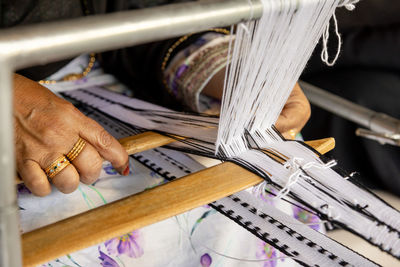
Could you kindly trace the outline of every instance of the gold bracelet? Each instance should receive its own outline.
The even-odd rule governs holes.
[[[164,72],[166,68],[168,62],[170,58],[173,51],[181,44],[196,33],[192,33],[184,36],[179,39],[168,49],[166,54],[162,62],[161,67],[161,71]],[[230,33],[230,31],[222,28],[213,28],[215,29],[211,29],[203,33],[209,32],[211,31],[212,32],[223,33],[221,34],[229,35]],[[163,78],[163,83],[166,89],[171,93],[171,91],[165,78]]]
[[[170,58],[172,53],[178,46],[196,33],[192,33],[184,36],[179,39],[168,49],[166,54],[162,62],[161,66],[161,70],[164,71],[165,71],[167,63]],[[220,33],[222,33],[226,35],[230,35],[230,31],[222,28],[216,28],[214,29],[207,30],[210,31]]]

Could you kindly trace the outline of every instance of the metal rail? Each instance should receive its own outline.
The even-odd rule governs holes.
[[[383,113],[379,113],[335,95],[305,82],[299,82],[305,94],[312,104],[358,124],[368,128],[377,133],[387,134],[389,136],[400,133],[400,120]]]
[[[15,173],[13,131],[13,120],[12,73],[16,70],[24,67],[33,66],[76,56],[82,53],[98,52],[170,38],[215,27],[227,26],[251,19],[256,19],[260,17],[263,9],[260,0],[245,1],[241,0],[212,0],[166,6],[87,17],[67,21],[48,23],[3,30],[0,31],[0,111],[1,117],[0,122],[2,126],[0,132],[0,260],[0,266],[22,267],[17,199],[14,181]]]

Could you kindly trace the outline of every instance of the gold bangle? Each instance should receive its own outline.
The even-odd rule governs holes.
[[[79,139],[75,144],[74,146],[66,156],[67,159],[71,162],[78,156],[85,146],[86,145],[86,141],[81,138],[79,138]]]
[[[161,71],[164,72],[166,68],[168,62],[171,56],[173,51],[181,44],[196,33],[192,33],[184,36],[179,39],[168,49],[166,54],[162,62],[161,67]],[[231,34],[230,33],[230,31],[222,28],[215,28],[207,31],[205,32],[214,32],[221,33],[227,35]],[[162,81],[166,89],[171,93],[171,91],[165,78],[164,77]]]
[[[169,60],[173,51],[182,43],[195,34],[197,33],[193,33],[184,36],[179,39],[168,49],[166,54],[162,62],[161,66],[161,70],[164,71],[166,68],[167,63]],[[222,33],[226,35],[230,35],[230,31],[222,28],[216,28],[214,29],[210,29],[209,31],[220,33]]]
[[[66,167],[70,164],[70,162],[65,156],[61,156],[52,163],[45,169],[44,170],[47,176],[51,179],[64,169]]]

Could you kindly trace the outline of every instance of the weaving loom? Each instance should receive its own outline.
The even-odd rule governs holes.
[[[277,188],[279,197],[290,197],[318,214],[323,218],[356,233],[395,256],[399,257],[399,213],[372,194],[361,189],[357,185],[346,180],[331,168],[333,164],[319,155],[333,148],[332,139],[308,144],[320,153],[315,153],[306,145],[295,142],[282,142],[281,136],[271,127],[279,112],[270,118],[250,117],[238,127],[242,133],[234,142],[238,150],[228,147],[237,136],[217,135],[218,118],[175,113],[163,108],[149,105],[138,100],[116,95],[98,88],[89,88],[75,91],[65,92],[64,96],[68,97],[98,111],[137,127],[138,132],[157,130],[160,134],[149,132],[142,133],[134,137],[125,138],[120,141],[130,154],[164,145],[186,152],[207,156],[216,156],[221,159],[232,162],[252,171],[255,175],[232,163],[226,163],[128,198],[23,235],[24,265],[35,265],[42,262],[160,220],[208,203],[214,208],[265,241],[276,246],[287,255],[304,265],[359,265],[376,266],[372,262],[307,228],[294,224],[289,227],[285,223],[291,219],[266,206],[262,207],[252,198],[240,191],[263,181],[260,177]],[[76,226],[95,223],[100,217],[107,218],[118,216],[117,207],[120,213],[129,214],[131,225],[114,225],[113,229],[105,225],[98,225],[103,231],[90,232],[88,228]],[[243,19],[257,19],[259,10],[254,3],[249,6],[243,1],[230,1],[236,4],[235,11],[241,10],[237,6],[238,2],[248,11],[228,23],[234,23]],[[87,46],[77,49],[78,43],[68,52],[61,52],[62,44],[60,48],[57,58],[66,56],[90,49],[102,50],[115,47],[112,43],[103,45],[99,37],[95,48]],[[347,1],[331,1],[332,5],[321,18],[320,24],[326,24],[337,6]],[[304,181],[288,186],[292,170],[305,175]],[[296,81],[311,51],[304,51],[304,60],[293,75],[292,80]],[[254,25],[238,27],[237,34],[245,36],[247,32],[256,32]],[[29,61],[12,65],[15,68],[43,61],[36,55]],[[243,43],[233,47],[233,55],[248,45],[245,38],[235,38]],[[310,155],[306,162],[297,162],[292,154]],[[172,190],[176,193],[168,202],[168,195],[161,200],[151,196],[167,194]],[[73,240],[81,233],[85,233],[89,238],[78,244]],[[259,101],[267,99],[256,94],[253,106],[263,108]],[[233,78],[226,86],[232,88],[241,83],[239,78]],[[127,39],[121,35],[121,46],[134,43],[126,34]],[[186,193],[196,189],[198,194],[192,199],[186,197]],[[19,266],[18,259],[10,260],[5,259],[9,266]],[[260,157],[270,166],[266,169],[256,162]],[[183,127],[186,121],[196,126],[196,136],[193,129]],[[275,100],[284,103],[288,95],[277,95]],[[324,27],[316,28],[314,38],[318,39]],[[8,81],[6,77],[10,70],[1,71],[3,83]],[[233,96],[225,96],[224,105],[228,107]],[[229,180],[224,178],[227,171],[237,174]],[[268,232],[273,227],[279,229],[275,236]],[[367,232],[357,227],[364,224],[370,227]],[[132,212],[132,206],[143,207],[139,212]],[[281,142],[278,144],[264,141],[270,138]],[[268,129],[267,137],[259,132],[260,129]],[[224,121],[230,117],[222,114],[222,121],[226,124],[232,123]],[[306,194],[316,189],[315,194],[306,199]],[[351,193],[357,195],[357,203],[353,203]],[[62,236],[67,232],[75,232],[75,236]],[[239,73],[232,64],[230,73]],[[146,208],[147,201],[154,201],[154,205]],[[164,11],[175,11],[173,7],[160,9]],[[275,87],[290,87],[291,85],[276,84]],[[5,190],[12,188],[13,182],[8,181],[10,187],[4,186]],[[169,35],[177,35],[184,32],[179,30]],[[17,226],[10,224],[10,233]],[[12,170],[5,174],[14,177]],[[218,129],[219,131],[229,128],[225,126]],[[351,224],[355,217],[359,222]],[[244,114],[252,114],[255,112],[245,111]],[[6,141],[1,147],[7,149]],[[321,199],[325,204],[316,203]],[[221,10],[225,8],[221,0]],[[0,101],[7,103],[6,97]],[[169,204],[176,209],[168,209]],[[75,31],[73,23],[70,30]],[[162,209],[150,209],[156,206]],[[178,25],[170,25],[179,29]],[[40,246],[40,250],[32,248]],[[311,260],[306,258],[312,254]],[[263,80],[256,83],[264,84]],[[142,42],[149,39],[143,38]]]

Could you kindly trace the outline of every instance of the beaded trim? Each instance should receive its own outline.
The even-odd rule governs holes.
[[[60,80],[42,80],[38,81],[38,83],[43,85],[56,84],[57,82],[66,81],[73,81],[81,79],[87,76],[91,71],[95,63],[96,59],[96,55],[95,53],[91,53],[89,56],[89,60],[88,65],[83,71],[82,73],[72,73],[65,76]]]

